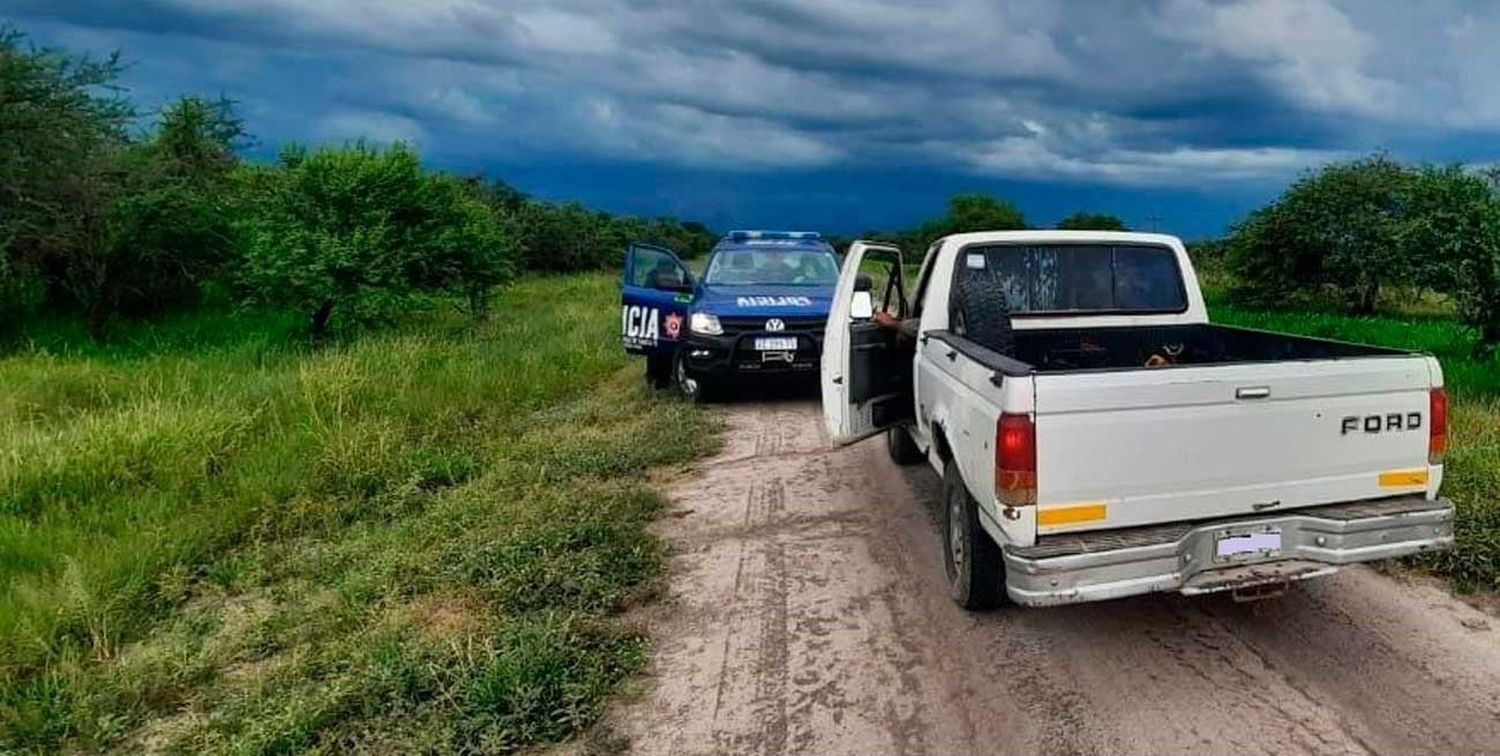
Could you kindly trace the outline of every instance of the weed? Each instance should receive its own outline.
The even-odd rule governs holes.
[[[618,618],[624,609],[655,589],[665,552],[645,528],[663,504],[645,476],[645,468],[688,460],[712,445],[716,427],[704,412],[648,392],[617,346],[613,279],[592,275],[525,280],[505,292],[495,318],[473,327],[431,313],[405,328],[315,350],[286,339],[285,321],[203,316],[236,333],[206,332],[204,324],[185,317],[113,349],[44,338],[0,362],[0,380],[12,388],[0,406],[0,747],[168,751],[411,750],[506,750],[570,738],[595,723],[606,695],[644,659],[644,638]]]

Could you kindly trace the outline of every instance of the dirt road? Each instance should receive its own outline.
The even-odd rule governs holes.
[[[1303,585],[1279,599],[1242,606],[1218,597],[1155,596],[1059,609],[1015,609],[976,615],[959,610],[946,596],[934,510],[939,481],[927,467],[896,468],[878,439],[840,450],[828,450],[815,403],[772,402],[730,406],[729,442],[722,453],[672,492],[681,511],[662,525],[674,548],[673,597],[650,623],[657,651],[643,694],[613,713],[612,723],[640,753],[1379,753],[1500,753],[1500,621],[1449,597],[1440,587],[1402,582],[1361,567]]]

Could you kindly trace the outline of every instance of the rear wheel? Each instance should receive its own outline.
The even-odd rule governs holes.
[[[954,461],[949,460],[945,466],[943,492],[944,514],[942,520],[945,570],[952,598],[961,606],[970,610],[990,609],[1008,601],[1004,588],[1003,560],[999,547],[980,526],[977,503],[967,490]]]
[[[886,431],[888,453],[893,461],[899,465],[910,465],[918,463],[925,459],[905,426],[898,425],[890,428]]]
[[[672,378],[673,356],[667,355],[649,354],[646,358],[646,377],[648,385],[654,389],[663,389],[671,386]]]
[[[676,356],[673,372],[673,382],[679,394],[685,399],[698,403],[708,402],[712,392],[712,387],[706,378],[696,375],[689,371],[684,350],[679,350]]]

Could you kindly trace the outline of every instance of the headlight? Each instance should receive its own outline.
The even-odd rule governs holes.
[[[690,320],[690,330],[695,333],[707,335],[722,335],[723,329],[717,316],[711,313],[703,312],[692,312]]]

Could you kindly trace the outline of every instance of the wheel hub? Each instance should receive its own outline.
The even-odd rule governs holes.
[[[950,496],[949,507],[949,531],[950,555],[955,574],[961,573],[965,556],[964,552],[963,525],[961,519],[963,515],[963,510],[961,502],[957,496]]]

